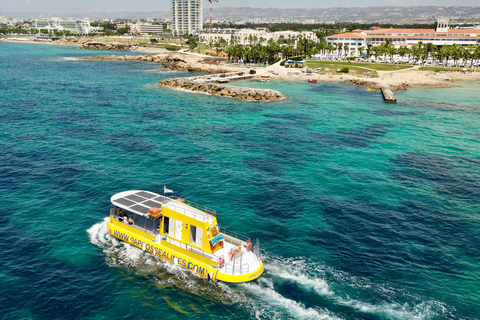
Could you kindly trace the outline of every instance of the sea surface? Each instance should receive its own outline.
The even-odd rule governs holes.
[[[0,43],[0,319],[425,319],[480,319],[480,82],[464,82],[447,89],[411,89],[397,94],[398,104],[385,104],[380,94],[366,91],[363,87],[334,82],[309,84],[305,81],[240,82],[236,85],[276,89],[287,95],[289,99],[271,103],[255,103],[159,88],[153,85],[164,78],[189,74],[161,69],[155,64],[132,62],[78,61],[75,56],[123,54],[48,45]],[[259,280],[243,284],[212,283],[109,236],[105,228],[112,194],[137,188],[162,193],[164,184],[177,195],[217,210],[219,225],[259,240],[266,271]]]

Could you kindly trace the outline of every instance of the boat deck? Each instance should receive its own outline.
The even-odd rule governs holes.
[[[225,265],[219,268],[219,273],[229,274],[234,275],[238,275],[247,274],[256,270],[260,267],[261,261],[259,257],[251,250],[247,250],[243,245],[240,252],[236,252],[232,260],[230,255],[230,251],[238,248],[238,246],[226,240],[224,243],[224,248],[214,253],[214,256],[218,258],[223,257],[225,260]]]

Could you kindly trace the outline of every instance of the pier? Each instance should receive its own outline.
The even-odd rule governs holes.
[[[396,98],[391,88],[386,85],[382,85],[380,89],[383,95],[385,102],[390,103],[396,103]]]

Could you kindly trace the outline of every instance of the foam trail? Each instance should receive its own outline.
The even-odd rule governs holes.
[[[256,317],[260,318],[266,315],[270,316],[273,314],[273,319],[282,319],[286,318],[297,319],[340,319],[333,315],[327,310],[310,308],[306,308],[302,303],[286,298],[273,289],[261,286],[255,283],[246,283],[242,286],[250,291],[255,297],[261,299],[265,304],[255,306],[256,312]]]
[[[257,319],[283,319],[287,318],[298,319],[339,319],[337,315],[324,308],[307,308],[302,302],[287,298],[275,290],[274,281],[281,279],[289,280],[297,284],[299,288],[311,289],[319,296],[330,301],[333,305],[341,305],[361,313],[388,319],[431,319],[445,314],[447,308],[441,303],[433,301],[428,301],[412,305],[386,301],[375,304],[359,300],[354,297],[344,297],[336,294],[333,288],[334,284],[329,284],[325,275],[325,270],[311,262],[299,258],[295,259],[282,259],[275,257],[264,257],[266,273],[254,282],[245,283],[236,287],[221,282],[214,286],[203,281],[196,275],[176,265],[157,259],[152,255],[113,237],[107,231],[107,222],[109,218],[107,217],[102,221],[96,224],[87,230],[91,243],[101,247],[106,254],[106,262],[112,266],[125,266],[133,269],[137,272],[148,275],[159,275],[155,281],[169,284],[181,289],[190,291],[196,295],[206,295],[214,299],[218,299],[229,304],[247,302],[246,292],[256,297],[246,304]],[[357,287],[358,281],[335,270],[328,270],[333,273],[335,278],[340,279],[342,286]],[[366,290],[376,290],[381,295],[380,289],[368,283],[359,288]]]
[[[207,281],[198,275],[179,266],[156,257],[153,255],[123,241],[116,239],[107,232],[107,223],[109,216],[100,221],[87,230],[91,243],[101,248],[105,254],[105,258],[108,265],[114,267],[124,267],[135,273],[147,278],[163,287],[174,287],[178,290],[186,291],[193,296],[198,296],[202,298],[216,302],[220,301],[224,304],[245,303],[247,302],[244,292],[237,292],[226,284],[220,283],[216,285],[212,282]]]
[[[267,257],[265,265],[265,268],[274,280],[280,278],[295,282],[300,287],[312,289],[320,296],[331,301],[333,304],[345,306],[362,313],[378,316],[388,319],[431,319],[445,314],[447,308],[444,304],[434,301],[429,301],[418,303],[413,305],[386,301],[375,304],[363,301],[350,297],[343,297],[336,294],[328,283],[322,271],[313,264],[301,259],[290,259],[282,260]],[[341,285],[346,286],[354,286],[359,281],[355,281],[350,277],[346,277],[338,271],[330,270],[330,272],[336,273],[337,277],[342,279]],[[366,284],[363,289],[378,291],[380,289],[371,284]],[[268,286],[268,290],[273,290],[273,283]],[[299,312],[298,306],[302,306],[297,304],[297,310]],[[381,290],[377,293],[381,295]]]

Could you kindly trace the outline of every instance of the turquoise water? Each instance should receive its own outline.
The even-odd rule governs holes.
[[[261,104],[157,88],[153,84],[168,77],[188,74],[158,69],[158,65],[145,63],[77,61],[72,57],[113,53],[56,46],[0,43],[0,191],[3,195],[0,205],[0,302],[2,319],[214,319],[480,319],[480,204],[480,111],[479,82],[466,82],[449,89],[413,89],[397,94],[399,104],[384,104],[380,94],[342,83],[273,82],[267,83],[244,82],[237,85],[277,89],[289,97],[284,101]],[[259,239],[266,270],[261,279],[245,284],[211,283],[108,236],[105,228],[111,194],[135,188],[162,193],[164,183],[179,196],[216,209],[221,226]]]

